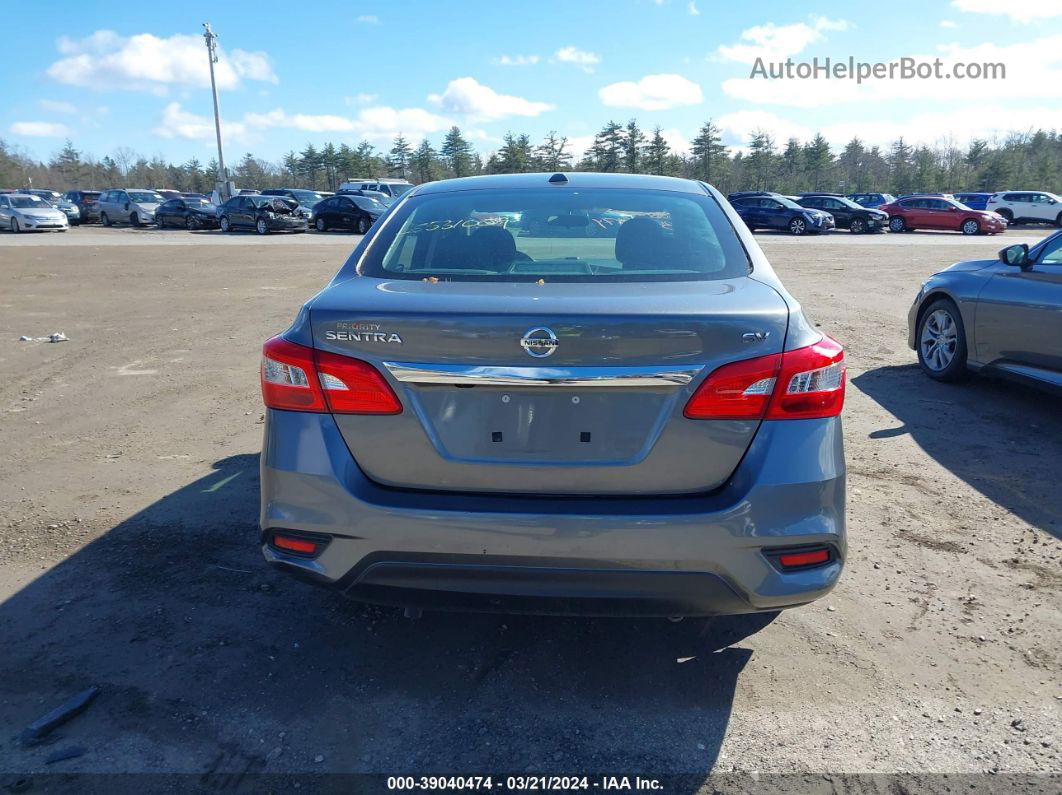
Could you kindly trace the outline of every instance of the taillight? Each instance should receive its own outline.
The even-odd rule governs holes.
[[[378,371],[371,365],[359,360],[331,353],[317,351],[315,356],[318,374],[328,407],[335,414],[401,414],[402,406],[394,392]]]
[[[844,349],[832,338],[824,337],[818,343],[804,348],[727,364],[713,371],[698,388],[686,406],[684,414],[687,418],[721,420],[800,419],[838,416],[843,406],[845,383]]]
[[[782,353],[782,364],[772,401],[766,415],[766,419],[799,419],[832,417],[840,414],[844,401],[846,373],[843,347],[830,337],[824,336],[820,341],[810,346]]]
[[[321,413],[328,411],[321,386],[315,373],[312,349],[277,338],[273,338],[264,343],[261,370],[261,383],[264,403],[268,408]]]
[[[686,406],[684,413],[687,418],[729,420],[761,419],[765,413],[774,389],[782,359],[781,353],[766,356],[725,365],[713,371],[697,390]]]
[[[274,337],[264,344],[261,377],[263,397],[266,407],[296,411],[344,414],[401,414],[402,406],[394,392],[378,371],[368,363],[336,354],[318,351]]]

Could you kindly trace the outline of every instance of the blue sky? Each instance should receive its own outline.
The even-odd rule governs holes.
[[[425,136],[437,144],[450,124],[462,126],[484,154],[495,149],[506,130],[530,133],[535,140],[556,129],[581,151],[604,122],[637,117],[644,128],[660,125],[675,148],[683,149],[706,118],[716,119],[729,146],[743,146],[754,128],[769,130],[778,140],[821,132],[837,147],[854,135],[881,145],[900,135],[930,144],[949,137],[957,142],[1039,127],[1062,128],[1062,0],[894,0],[890,3],[782,2],[733,3],[716,0],[540,0],[536,3],[377,1],[270,3],[231,0],[223,4],[98,2],[19,7],[5,15],[4,99],[0,105],[0,137],[37,157],[48,158],[69,136],[78,148],[100,157],[121,146],[176,162],[214,156],[213,124],[201,23],[208,18],[220,38],[219,82],[228,161],[250,151],[271,161],[308,143],[369,141],[385,150],[397,131],[416,142]],[[874,62],[909,57],[1006,64],[1007,80],[880,80],[862,84],[841,80],[749,80],[754,59],[804,61],[816,56]]]

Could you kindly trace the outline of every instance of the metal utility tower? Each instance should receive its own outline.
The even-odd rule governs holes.
[[[224,183],[227,179],[227,173],[223,153],[218,94],[215,79],[214,64],[218,62],[216,41],[218,37],[211,29],[210,24],[207,22],[203,24],[209,63],[210,76],[213,100],[214,116],[217,142],[219,170],[218,181]]]

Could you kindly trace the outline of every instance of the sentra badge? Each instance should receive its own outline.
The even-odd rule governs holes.
[[[379,323],[363,322],[337,322],[335,330],[326,331],[325,336],[326,340],[335,341],[402,344],[403,340],[398,333],[384,330]]]

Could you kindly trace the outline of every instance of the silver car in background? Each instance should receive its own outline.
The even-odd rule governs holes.
[[[909,344],[916,352],[924,373],[939,381],[959,381],[977,371],[1062,391],[1062,232],[1058,232],[1030,248],[1027,244],[1017,244],[1001,249],[997,259],[959,262],[925,280],[908,314]]]
[[[331,283],[303,307],[291,328],[264,344],[261,376],[266,413],[261,469],[261,547],[267,560],[283,570],[364,600],[420,608],[683,616],[773,611],[810,602],[835,586],[845,559],[845,468],[840,417],[845,387],[844,350],[807,321],[739,217],[716,190],[700,182],[656,176],[576,173],[478,177],[429,183],[406,193],[375,223]],[[605,214],[623,219],[614,235],[599,235],[593,220]]]
[[[155,212],[164,199],[159,193],[149,189],[117,189],[103,192],[99,199],[98,206],[101,223],[107,227],[115,223],[127,223],[133,226],[155,223]]]
[[[16,233],[27,231],[66,231],[69,227],[67,215],[37,195],[18,193],[0,194],[0,227]]]
[[[62,195],[59,192],[45,189],[27,189],[19,192],[35,195],[43,199],[57,209],[61,210],[67,216],[68,222],[72,225],[80,224],[80,209],[77,204]]]

